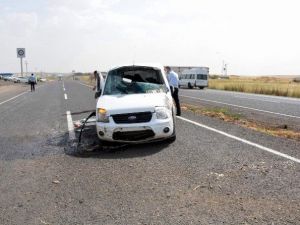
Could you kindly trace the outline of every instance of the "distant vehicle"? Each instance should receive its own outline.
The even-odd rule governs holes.
[[[191,89],[195,87],[199,87],[197,88],[203,89],[206,87],[208,87],[208,82],[209,68],[205,67],[201,67],[197,68],[194,68],[186,70],[185,69],[179,77],[179,87],[187,87]]]
[[[12,76],[11,78],[14,83],[20,83],[20,81],[19,77],[15,76]]]
[[[28,83],[28,78],[26,77],[22,77],[12,76],[12,81],[15,83]]]
[[[18,77],[19,83],[29,83],[29,78],[27,77]]]
[[[1,79],[3,79],[5,81],[11,80],[11,77],[14,75],[11,73],[4,73],[0,74],[1,75]]]
[[[46,82],[46,79],[44,78],[40,78],[40,82]]]
[[[126,65],[110,70],[106,79],[104,89],[97,88],[96,97],[99,97],[97,101],[97,121],[96,125],[98,137],[103,141],[114,142],[138,143],[161,140],[166,140],[175,141],[176,137],[175,130],[175,108],[166,76],[162,66],[150,65]]]
[[[62,81],[62,75],[58,75],[58,80],[61,81]]]
[[[13,76],[5,76],[4,79],[4,81],[13,81]]]

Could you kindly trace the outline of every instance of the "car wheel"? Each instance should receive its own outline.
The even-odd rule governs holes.
[[[190,84],[192,83],[188,83],[188,88],[191,89],[194,87]]]

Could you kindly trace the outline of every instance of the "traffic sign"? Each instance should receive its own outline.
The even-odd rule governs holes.
[[[25,48],[17,48],[17,57],[20,58],[25,58]]]

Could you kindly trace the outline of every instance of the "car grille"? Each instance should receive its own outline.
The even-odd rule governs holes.
[[[152,113],[150,112],[140,112],[142,113],[138,113],[120,114],[112,115],[112,117],[115,123],[118,124],[126,124],[139,123],[143,123],[150,122],[152,118]]]
[[[153,131],[151,130],[143,130],[141,131],[137,131],[119,132],[114,132],[113,135],[113,139],[119,141],[138,141],[143,140],[154,137],[155,135]]]

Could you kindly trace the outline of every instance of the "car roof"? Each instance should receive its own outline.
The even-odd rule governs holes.
[[[124,64],[117,66],[114,67],[109,70],[114,70],[119,69],[125,67],[149,67],[156,68],[162,70],[163,68],[163,66],[161,64],[157,63],[136,63],[132,64]]]

